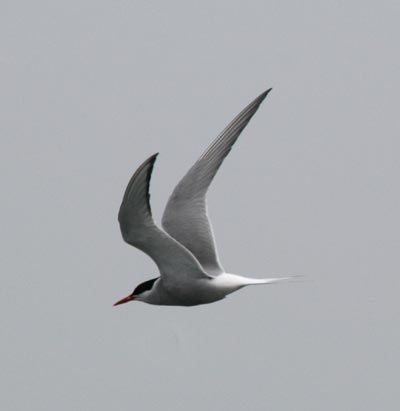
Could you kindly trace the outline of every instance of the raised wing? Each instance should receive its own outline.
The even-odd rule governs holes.
[[[201,266],[192,253],[163,231],[156,226],[152,217],[149,199],[149,185],[154,163],[158,154],[155,154],[146,160],[136,171],[127,186],[120,209],[118,217],[123,238],[126,242],[139,249],[149,255],[157,265],[162,276],[166,279],[181,281],[207,277]]]
[[[271,89],[269,89],[256,98],[241,112],[232,121],[213,142],[177,185],[169,199],[162,220],[163,229],[192,252],[208,274],[217,275],[225,271],[219,260],[215,241],[211,224],[207,212],[206,195],[208,188],[222,163],[241,133]]]

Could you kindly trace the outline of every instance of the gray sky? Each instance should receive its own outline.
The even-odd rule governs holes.
[[[0,8],[0,96],[2,251],[0,409],[5,410],[245,410],[320,411],[399,410],[399,216],[399,35],[400,6],[397,1],[298,2],[178,1],[2,1]],[[193,308],[154,307],[136,302],[115,308],[111,305],[143,281],[157,275],[157,268],[148,257],[122,242],[116,216],[130,174],[149,155],[160,150],[151,185],[153,210],[158,222],[166,200],[175,183],[224,126],[259,93],[270,86],[274,88],[238,142],[216,178],[208,199],[223,265],[231,272],[252,276],[306,274],[306,282],[245,289],[219,303]]]

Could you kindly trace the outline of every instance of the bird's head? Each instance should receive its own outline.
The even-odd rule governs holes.
[[[146,302],[146,301],[152,290],[155,283],[158,278],[154,278],[154,279],[149,280],[142,283],[138,285],[130,295],[118,301],[114,304],[114,306],[126,303],[134,300]]]

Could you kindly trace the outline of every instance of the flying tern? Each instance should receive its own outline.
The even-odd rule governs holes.
[[[291,277],[258,279],[246,277],[225,272],[219,259],[213,232],[207,211],[206,193],[221,164],[244,129],[270,91],[270,89],[261,94],[239,113],[214,141],[180,181],[173,191],[167,203],[162,219],[162,229],[155,224],[151,214],[149,187],[152,172],[158,153],[153,155],[141,164],[128,183],[118,215],[122,236],[125,241],[150,256],[159,269],[160,276],[139,284],[130,295],[118,301],[114,306],[132,301],[140,301],[155,305],[192,306],[210,303],[223,299],[229,294],[249,285],[270,284],[289,279]]]

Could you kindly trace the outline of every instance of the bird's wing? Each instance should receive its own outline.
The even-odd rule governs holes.
[[[238,114],[213,142],[177,185],[170,197],[163,215],[162,221],[163,229],[193,253],[206,272],[215,276],[225,271],[219,260],[212,228],[207,211],[206,195],[208,188],[222,163],[241,133],[271,89],[269,89],[260,95]]]
[[[120,209],[118,217],[123,238],[126,242],[149,255],[157,265],[161,274],[164,279],[181,281],[207,277],[201,266],[192,253],[162,230],[156,226],[152,217],[150,205],[149,185],[152,172],[157,153],[149,158],[139,167],[130,180],[126,189]]]

